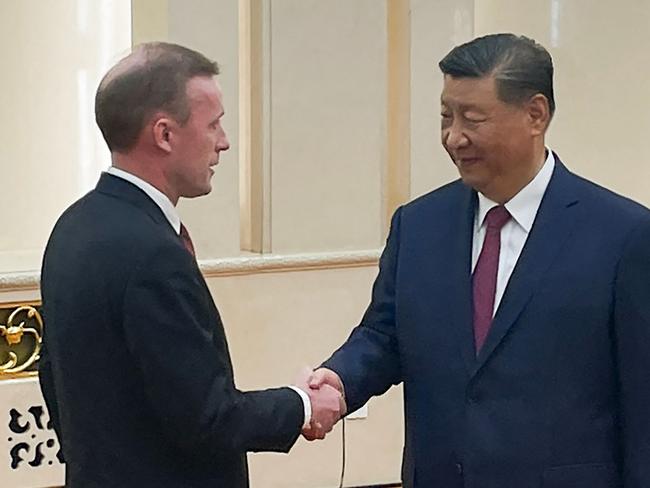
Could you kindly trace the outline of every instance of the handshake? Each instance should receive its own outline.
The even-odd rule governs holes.
[[[327,433],[331,431],[338,420],[346,414],[347,410],[343,385],[338,375],[334,372],[326,368],[320,368],[314,371],[306,367],[296,380],[295,385],[308,395],[311,403],[311,420],[309,426],[302,430],[303,437],[308,440],[324,439]]]

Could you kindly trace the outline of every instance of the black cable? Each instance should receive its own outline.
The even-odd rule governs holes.
[[[343,488],[344,479],[346,464],[346,420],[345,416],[342,420],[342,456],[341,469],[340,482],[338,488]]]

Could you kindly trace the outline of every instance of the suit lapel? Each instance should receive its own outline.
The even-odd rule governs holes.
[[[569,237],[574,227],[577,213],[571,210],[578,201],[573,183],[575,176],[568,172],[556,155],[556,167],[539,209],[531,231],[511,276],[484,345],[477,357],[472,373],[473,376],[486,362],[505,337],[535,292],[541,280]]]
[[[472,310],[471,265],[474,213],[477,203],[477,197],[475,192],[464,185],[459,212],[452,220],[457,227],[451,230],[450,235],[454,236],[451,242],[452,246],[449,250],[447,262],[450,267],[449,273],[450,279],[449,286],[451,292],[446,296],[450,301],[449,306],[452,328],[458,336],[458,344],[468,373],[472,371],[475,363],[475,357]]]

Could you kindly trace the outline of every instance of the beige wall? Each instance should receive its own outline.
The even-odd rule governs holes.
[[[251,60],[241,54],[240,0],[133,0],[133,41],[170,40],[199,49],[220,62],[227,113],[225,123],[232,145],[217,171],[211,196],[180,204],[181,215],[191,231],[202,260],[240,255],[240,229],[251,224],[263,230],[264,250],[274,253],[329,251],[380,247],[386,232],[384,209],[394,182],[389,181],[388,144],[396,144],[388,132],[391,96],[407,102],[407,122],[400,121],[409,138],[406,155],[390,164],[407,176],[406,194],[415,197],[457,177],[439,142],[439,94],[442,79],[436,64],[452,46],[483,33],[510,30],[536,37],[552,51],[556,67],[557,114],[547,141],[574,170],[649,204],[646,187],[650,166],[645,163],[644,144],[650,125],[646,88],[650,75],[645,62],[650,3],[634,0],[616,2],[515,0],[249,0],[259,7],[261,44]],[[0,125],[5,141],[0,148],[0,176],[5,183],[0,194],[5,232],[0,237],[0,274],[38,268],[45,240],[59,212],[92,184],[109,159],[92,122],[92,95],[100,75],[130,43],[128,2],[60,0],[56,3],[27,0],[0,3],[0,40],[21,48],[7,51],[7,69],[0,83]],[[375,267],[209,277],[209,283],[225,320],[240,388],[286,384],[301,365],[319,363],[345,338],[367,304]],[[368,419],[348,423],[348,485],[395,482],[398,478],[403,429],[400,392],[394,388],[388,395],[371,401]],[[336,486],[340,460],[340,428],[326,442],[309,445],[302,440],[290,455],[251,454],[252,485],[259,488],[289,486],[313,487]],[[261,211],[252,224],[240,212],[243,144],[252,141],[260,152]],[[239,67],[257,63],[262,125],[253,133],[240,132],[242,90]],[[399,93],[388,93],[389,52],[394,46],[389,34],[408,40],[408,83],[392,85]],[[38,291],[0,291],[1,301],[32,300]],[[389,17],[402,8],[408,9],[409,19],[388,32]]]
[[[261,77],[253,82],[262,84],[265,134],[242,134],[259,140],[265,157],[262,187],[268,191],[261,216],[266,252],[281,253],[376,248],[382,243],[381,210],[382,186],[381,174],[384,157],[386,87],[385,83],[386,17],[385,3],[374,0],[336,0],[324,3],[316,0],[251,1],[261,7],[261,25],[254,27],[264,29]],[[183,202],[179,207],[183,219],[192,231],[199,256],[207,258],[240,254],[239,226],[249,224],[239,220],[239,145],[238,64],[255,61],[239,58],[238,6],[248,1],[224,0],[220,1],[192,0],[192,9],[186,1],[168,0],[159,6],[149,0],[134,0],[134,40],[143,41],[163,38],[201,50],[220,62],[227,114],[226,125],[232,148],[224,156],[215,176],[213,194],[200,200]],[[160,11],[166,12],[166,21]]]
[[[411,77],[411,197],[414,198],[458,177],[457,171],[440,144],[439,109],[442,78],[437,64],[454,45],[468,41],[473,37],[474,7],[474,0],[441,0],[433,2],[428,0],[411,0],[411,56],[412,60]]]
[[[264,7],[265,57],[264,92],[268,125],[261,144],[268,160],[263,186],[268,192],[262,217],[268,252],[281,253],[380,247],[386,230],[382,206],[390,183],[386,181],[387,94],[387,2],[374,0],[320,2],[309,0],[258,0]],[[458,1],[394,0],[410,7],[409,155],[403,162],[410,176],[410,195],[414,197],[457,176],[439,144],[438,97],[441,79],[435,63],[453,45],[479,33],[507,30],[533,35],[550,48],[555,58],[558,113],[551,127],[549,143],[572,168],[604,184],[647,203],[644,184],[650,172],[650,165],[643,164],[643,142],[650,125],[650,116],[644,107],[648,77],[644,50],[650,4],[636,0],[624,0],[616,9],[603,2],[551,0],[514,2],[505,0]],[[6,230],[0,237],[0,272],[37,270],[45,241],[57,216],[70,202],[92,187],[99,172],[108,164],[108,156],[93,121],[92,98],[99,76],[129,46],[131,14],[125,2],[61,0],[56,4],[27,0],[20,2],[0,2],[0,35],[5,45],[18,45],[21,49],[6,49],[6,64],[11,67],[2,79],[0,124],[5,142],[0,149],[0,175],[5,183],[0,197]],[[226,124],[232,144],[214,178],[214,192],[206,198],[181,203],[180,212],[191,229],[202,259],[239,255],[240,205],[239,63],[244,62],[239,55],[238,1],[133,0],[133,40],[167,39],[197,47],[221,62],[227,110]]]
[[[0,130],[2,142],[0,146],[0,202],[3,230],[0,234],[0,273],[39,269],[43,247],[56,218],[74,200],[93,187],[101,170],[109,165],[109,155],[94,124],[93,105],[95,87],[105,71],[130,46],[130,14],[128,3],[87,0],[58,0],[54,2],[43,2],[39,0],[0,1],[0,43],[3,47],[2,63],[3,67],[0,83]]]
[[[262,79],[268,125],[261,141],[267,159],[263,185],[267,192],[262,217],[267,252],[280,253],[369,248],[380,246],[385,234],[384,204],[390,183],[386,181],[387,125],[387,53],[388,2],[373,0],[319,2],[315,0],[258,0],[264,11],[264,71]],[[437,110],[441,79],[436,64],[450,47],[478,33],[509,30],[533,35],[550,48],[556,60],[558,111],[548,141],[575,170],[647,203],[644,183],[650,168],[642,163],[642,141],[650,126],[650,116],[640,106],[645,101],[644,27],[650,16],[650,4],[633,0],[623,2],[624,8],[612,8],[606,3],[555,0],[514,2],[503,0],[459,1],[391,0],[407,4],[410,11],[409,156],[404,158],[413,198],[457,176],[440,146]],[[92,120],[92,96],[99,76],[128,47],[131,14],[123,2],[63,0],[56,7],[39,3],[39,16],[30,15],[37,1],[1,2],[4,43],[19,43],[21,50],[7,50],[8,64],[18,66],[3,78],[1,125],[9,143],[0,148],[1,174],[7,183],[0,197],[3,208],[12,208],[5,219],[8,231],[0,239],[0,271],[38,269],[40,255],[51,226],[64,207],[92,186],[108,157]],[[240,255],[240,201],[239,66],[242,61],[239,51],[238,1],[133,0],[133,41],[166,39],[195,47],[220,61],[227,112],[225,123],[233,146],[214,175],[214,192],[206,198],[181,202],[180,211],[192,233],[202,259]],[[47,121],[47,130],[32,129],[35,120]],[[38,83],[47,72],[47,91]]]
[[[235,369],[237,386],[244,389],[260,388],[292,382],[300,367],[317,365],[328,357],[347,337],[353,325],[357,324],[369,299],[370,286],[376,273],[376,267],[260,274],[246,276],[211,278],[209,284],[220,310],[226,329]],[[368,418],[348,421],[346,432],[348,455],[346,487],[399,481],[399,473],[403,430],[400,389],[393,389],[388,395],[370,401]],[[324,441],[309,443],[301,439],[289,455],[257,454],[250,456],[252,486],[261,488],[337,486],[341,459],[341,426]]]
[[[650,130],[648,50],[650,17],[650,2],[637,0],[624,0],[617,2],[597,2],[589,0],[525,0],[521,1],[497,0],[481,0],[476,2],[476,34],[499,31],[512,31],[533,37],[546,46],[554,57],[557,112],[550,129],[548,143],[571,169],[606,186],[646,204],[650,204],[650,192],[646,189],[650,178],[650,166],[645,145]]]
[[[335,0],[324,2],[317,0],[283,0],[271,3],[271,169],[271,211],[272,251],[280,252],[313,251],[374,248],[380,245],[381,221],[381,172],[384,159],[385,115],[386,2],[371,0]]]

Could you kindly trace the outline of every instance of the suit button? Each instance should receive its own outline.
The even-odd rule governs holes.
[[[455,463],[455,468],[458,475],[462,475],[463,473],[463,467],[461,463]]]

